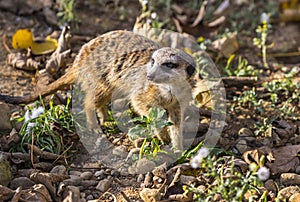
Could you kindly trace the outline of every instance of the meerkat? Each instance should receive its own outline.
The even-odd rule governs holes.
[[[0,94],[0,100],[10,103],[16,104],[23,103],[29,103],[41,97],[55,93],[58,90],[77,82],[81,84],[82,89],[85,93],[84,104],[88,128],[93,128],[99,126],[98,121],[95,115],[95,110],[101,108],[111,101],[112,94],[116,92],[126,92],[133,109],[140,115],[147,115],[150,107],[161,107],[167,110],[168,118],[173,124],[170,128],[170,138],[173,147],[179,150],[183,150],[183,137],[182,130],[183,112],[189,102],[192,98],[191,92],[192,76],[195,72],[195,62],[193,57],[181,50],[167,47],[160,47],[158,44],[147,38],[129,31],[112,31],[97,37],[84,45],[82,47],[75,59],[71,68],[60,78],[45,88],[28,96],[16,97]]]

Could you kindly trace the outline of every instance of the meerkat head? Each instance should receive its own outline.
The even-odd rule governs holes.
[[[155,83],[175,83],[181,80],[190,78],[194,74],[195,70],[196,64],[193,57],[181,50],[167,47],[165,47],[155,51],[152,55],[151,60],[147,66],[147,79]]]

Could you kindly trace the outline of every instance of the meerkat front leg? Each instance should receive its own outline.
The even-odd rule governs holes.
[[[175,107],[168,111],[169,115],[169,121],[173,123],[174,124],[170,126],[170,135],[172,146],[175,150],[183,151],[183,135],[182,124],[183,118],[180,107],[179,105]]]

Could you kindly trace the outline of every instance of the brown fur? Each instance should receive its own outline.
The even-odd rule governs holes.
[[[190,75],[190,69],[195,67],[193,59],[185,53],[176,49],[160,49],[159,45],[147,38],[128,31],[114,31],[102,35],[92,40],[83,46],[76,57],[72,66],[67,73],[44,89],[31,95],[22,97],[13,97],[5,95],[0,95],[0,100],[15,104],[32,102],[40,96],[45,96],[56,92],[56,91],[77,81],[81,84],[82,90],[86,93],[84,103],[87,119],[88,126],[91,128],[97,128],[97,121],[94,111],[111,101],[112,94],[118,92],[127,94],[131,102],[134,109],[141,115],[146,115],[151,107],[158,106],[165,108],[168,112],[169,118],[174,124],[170,129],[170,136],[174,147],[181,150],[182,148],[182,125],[183,115],[182,111],[187,106],[187,102],[191,99],[190,85],[187,86],[184,82]],[[178,64],[178,68],[174,69],[167,74],[163,72],[165,62],[170,60],[170,58],[174,58],[170,61]],[[155,59],[155,64],[150,64],[151,57]],[[182,82],[183,85],[178,85]]]

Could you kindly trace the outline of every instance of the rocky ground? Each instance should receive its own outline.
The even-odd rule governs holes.
[[[284,19],[274,21],[269,32],[267,43],[273,45],[268,50],[268,68],[263,64],[259,49],[253,45],[253,40],[256,36],[255,28],[258,23],[240,11],[254,5],[253,12],[267,10],[267,5],[255,1],[253,5],[248,2],[234,1],[232,9],[220,12],[228,19],[220,22],[213,19],[209,12],[209,7],[206,15],[200,21],[197,17],[200,4],[194,8],[192,2],[182,3],[174,1],[170,10],[163,7],[167,4],[161,4],[163,9],[156,11],[163,20],[164,12],[170,19],[166,23],[175,29],[187,32],[197,39],[201,36],[214,42],[203,41],[202,45],[206,45],[208,54],[216,64],[216,69],[222,74],[226,95],[226,115],[223,120],[214,122],[214,128],[222,128],[221,135],[216,144],[215,156],[223,159],[214,167],[219,168],[223,165],[229,169],[233,162],[237,171],[245,176],[251,163],[264,164],[270,171],[270,175],[256,192],[248,192],[241,199],[248,202],[252,195],[257,195],[256,201],[261,201],[264,193],[267,201],[283,200],[290,201],[300,201],[300,163],[298,155],[300,151],[299,88],[300,57],[299,52],[300,48],[299,21],[291,21],[281,13]],[[159,160],[155,161],[144,157],[136,161],[130,157],[138,152],[133,142],[128,139],[127,134],[119,131],[111,132],[109,126],[104,129],[105,134],[90,141],[94,145],[92,149],[87,149],[82,137],[77,133],[71,134],[57,128],[53,130],[64,134],[64,151],[58,154],[51,153],[29,144],[25,145],[32,153],[10,152],[11,148],[20,142],[19,132],[23,123],[9,120],[21,116],[25,111],[23,106],[0,103],[0,201],[193,201],[193,193],[183,196],[183,187],[194,185],[200,190],[207,190],[218,182],[204,176],[205,168],[193,169],[189,162],[191,157],[175,162],[173,156],[163,153],[158,154]],[[3,38],[3,43],[0,47],[0,93],[17,96],[29,94],[42,82],[39,76],[42,71],[18,69],[7,63],[8,51],[17,52],[10,45],[12,35],[20,28],[33,28],[35,35],[42,37],[52,34],[56,38],[61,33],[56,16],[58,8],[51,0],[47,1],[10,1],[0,0],[0,33]],[[132,30],[137,16],[141,13],[142,8],[137,1],[89,1],[79,0],[76,5],[76,12],[79,22],[71,28],[70,45],[72,52],[66,63],[68,67],[82,45],[96,36],[111,30],[122,29]],[[204,139],[210,123],[214,121],[205,98],[205,91],[199,94],[198,101],[204,103],[205,107],[201,107],[201,122],[195,145]],[[244,63],[235,58],[230,66],[236,70],[240,66],[247,67],[252,66],[258,74],[239,78],[232,69],[231,76],[224,68],[228,62],[228,58],[232,53],[248,60]],[[217,34],[234,25],[241,28],[236,35],[229,33],[225,41]],[[271,83],[277,79],[282,79],[286,84],[277,83],[272,91],[264,87],[264,83]],[[55,103],[60,104],[68,93],[60,92],[55,98]],[[44,67],[49,55],[34,57]],[[210,201],[227,201],[220,193],[214,195]],[[275,102],[270,101],[270,95],[278,97]],[[286,81],[283,76],[295,71]],[[209,26],[213,21],[218,26]],[[163,150],[170,151],[166,145]],[[241,15],[229,15],[234,12]],[[274,10],[280,6],[275,4]],[[266,159],[261,162],[262,155]]]

